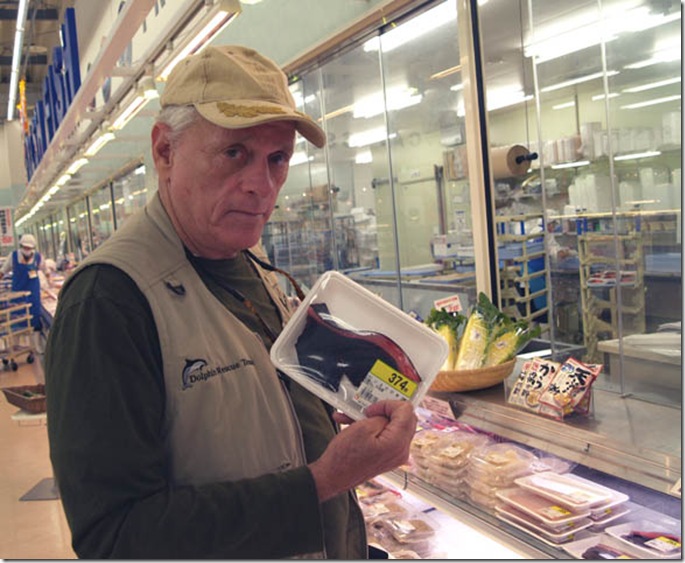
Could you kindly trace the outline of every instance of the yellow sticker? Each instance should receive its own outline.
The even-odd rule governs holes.
[[[410,399],[415,393],[418,387],[417,383],[411,380],[399,372],[380,360],[376,360],[370,371],[371,374],[378,378],[403,395]]]

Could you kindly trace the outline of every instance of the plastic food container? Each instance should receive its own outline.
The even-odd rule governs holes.
[[[606,528],[606,533],[620,541],[645,558],[672,559],[681,559],[681,526],[679,521],[667,517],[650,519],[638,519]],[[643,538],[631,541],[630,536]]]
[[[574,511],[590,510],[592,508],[597,508],[610,502],[613,498],[612,493],[609,489],[585,480],[580,480],[568,474],[558,474],[551,472],[543,472],[516,479],[516,484],[539,495],[554,501]]]
[[[564,544],[562,548],[573,557],[577,559],[608,559],[612,558],[621,559],[635,559],[642,556],[621,542],[606,534],[601,534],[575,540]],[[588,553],[593,547],[595,551],[606,554],[603,557]],[[587,554],[586,558],[582,554]]]
[[[496,507],[496,515],[502,519],[538,537],[541,537],[554,544],[558,544],[570,541],[576,538],[577,533],[588,528],[592,525],[592,521],[588,518],[584,518],[576,521],[570,526],[562,530],[556,530],[546,527],[532,517],[508,505],[500,505]]]
[[[500,490],[495,494],[499,499],[525,513],[535,518],[551,529],[560,530],[574,525],[574,523],[582,519],[589,517],[589,510],[582,512],[573,512],[551,500],[526,490],[516,487]]]
[[[491,442],[490,438],[482,434],[478,434],[462,431],[457,431],[446,434],[438,439],[431,448],[426,460],[429,468],[445,474],[458,471],[464,468],[469,461],[470,455],[478,448],[483,447]]]
[[[616,513],[625,514],[627,510],[624,505],[630,499],[629,495],[602,485],[595,483],[592,481],[570,473],[563,476],[584,485],[590,486],[597,490],[604,492],[611,497],[606,502],[590,508],[590,518],[597,521],[604,520]]]
[[[562,529],[556,529],[546,526],[539,520],[507,504],[500,504],[497,508],[497,512],[508,519],[522,525],[531,530],[541,535],[547,539],[555,543],[561,543],[572,540],[575,536],[575,534],[592,526],[592,521],[588,518],[582,518],[573,522]]]
[[[417,407],[431,385],[448,354],[448,343],[428,327],[338,272],[331,271],[321,275],[271,348],[271,359],[275,366],[313,393],[355,420],[363,418],[365,408],[379,400],[388,399],[408,400]]]
[[[537,460],[535,455],[512,443],[495,443],[477,449],[470,455],[468,471],[471,477],[494,486],[510,486],[517,477],[530,473],[532,464]]]
[[[389,531],[395,540],[401,543],[406,544],[425,540],[434,536],[436,529],[435,524],[427,517],[421,513],[415,513],[415,514],[392,518],[383,519],[380,523]]]

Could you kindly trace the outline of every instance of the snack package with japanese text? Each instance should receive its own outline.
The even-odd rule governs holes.
[[[515,405],[537,413],[540,409],[540,399],[546,388],[562,365],[554,361],[537,358],[535,359],[524,362],[522,370],[517,379],[509,395],[508,402]]]
[[[557,419],[561,419],[574,412],[588,413],[589,408],[590,387],[601,371],[602,364],[586,364],[570,357],[556,373],[540,397],[541,408],[539,413]]]

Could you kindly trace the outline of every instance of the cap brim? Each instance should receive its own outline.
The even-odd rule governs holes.
[[[229,102],[220,102],[198,103],[194,105],[198,112],[207,120],[221,127],[232,129],[241,129],[276,121],[289,121],[293,122],[297,131],[304,137],[318,148],[322,148],[326,142],[326,136],[322,128],[309,116],[282,105],[266,102],[233,100]]]

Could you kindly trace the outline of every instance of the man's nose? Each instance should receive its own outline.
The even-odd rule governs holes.
[[[244,189],[248,191],[254,192],[262,196],[269,195],[275,187],[276,183],[269,166],[267,162],[257,161],[249,164],[243,171],[243,176],[242,180]]]

